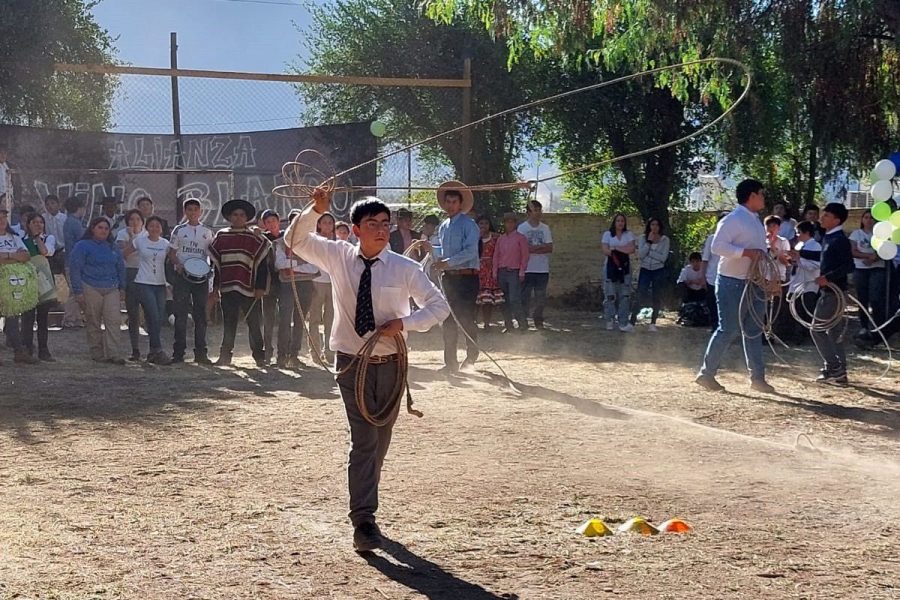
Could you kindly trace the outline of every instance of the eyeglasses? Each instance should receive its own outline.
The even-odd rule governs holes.
[[[391,224],[389,220],[379,221],[380,220],[369,219],[371,220],[366,220],[360,223],[360,227],[364,228],[370,231],[386,230],[390,229]]]

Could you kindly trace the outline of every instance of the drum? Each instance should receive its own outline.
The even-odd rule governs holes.
[[[199,258],[188,258],[183,264],[183,269],[182,271],[184,278],[193,283],[204,283],[208,280],[211,269],[210,265],[206,260]]]
[[[38,303],[38,280],[34,266],[30,263],[0,264],[0,317],[16,316],[35,308]]]

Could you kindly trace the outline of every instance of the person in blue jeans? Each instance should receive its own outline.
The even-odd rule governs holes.
[[[715,378],[722,360],[738,337],[742,338],[745,361],[749,372],[751,389],[772,394],[775,389],[765,380],[765,364],[763,359],[761,327],[751,315],[751,307],[757,315],[765,314],[766,296],[763,290],[747,281],[754,261],[763,260],[766,252],[766,231],[757,213],[765,208],[765,193],[762,183],[749,179],[741,182],[736,189],[738,206],[719,222],[712,244],[712,252],[720,256],[716,286],[716,295],[719,322],[709,341],[700,370],[695,380],[698,385],[710,391],[721,391],[725,389]]]
[[[168,240],[162,237],[164,223],[160,217],[152,216],[145,223],[146,235],[135,236],[124,250],[126,257],[136,253],[139,257],[139,268],[134,280],[134,285],[137,290],[138,298],[146,320],[148,334],[150,338],[150,351],[147,356],[147,362],[162,365],[170,364],[171,360],[162,349],[161,336],[162,323],[165,317],[166,290],[165,263],[170,244]]]
[[[648,328],[649,332],[657,332],[656,325],[662,302],[662,292],[667,273],[666,264],[668,258],[670,246],[670,240],[664,233],[664,227],[661,220],[652,216],[648,221],[645,230],[645,234],[640,238],[639,245],[640,268],[638,284],[638,301],[633,304],[630,323],[635,326],[640,310],[648,304],[647,300],[649,295],[652,308],[651,322]]]

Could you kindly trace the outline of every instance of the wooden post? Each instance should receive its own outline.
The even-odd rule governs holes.
[[[171,77],[171,91],[173,124],[173,132],[175,137],[176,145],[175,169],[184,169],[182,142],[180,110],[178,78],[174,73]],[[178,69],[177,58],[177,32],[170,32],[170,65],[173,72]],[[183,186],[183,174],[176,174],[176,212],[177,220],[180,221],[182,217],[182,200],[178,192]]]
[[[463,68],[463,79],[469,82],[469,86],[463,88],[462,101],[462,112],[461,125],[466,125],[471,123],[471,105],[472,101],[471,82],[471,58],[465,58]],[[462,157],[462,169],[460,174],[462,182],[466,184],[470,184],[469,178],[471,171],[471,129],[467,128],[462,131],[461,147]]]

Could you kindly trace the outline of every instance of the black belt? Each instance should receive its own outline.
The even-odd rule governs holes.
[[[368,359],[368,364],[386,364],[390,362],[397,362],[399,359],[399,354],[395,353],[394,354],[378,356],[370,356]],[[354,355],[338,351],[337,355],[348,359],[349,361],[358,358]]]
[[[444,274],[450,276],[476,275],[480,274],[479,273],[479,269],[459,269],[453,270],[444,271]]]

